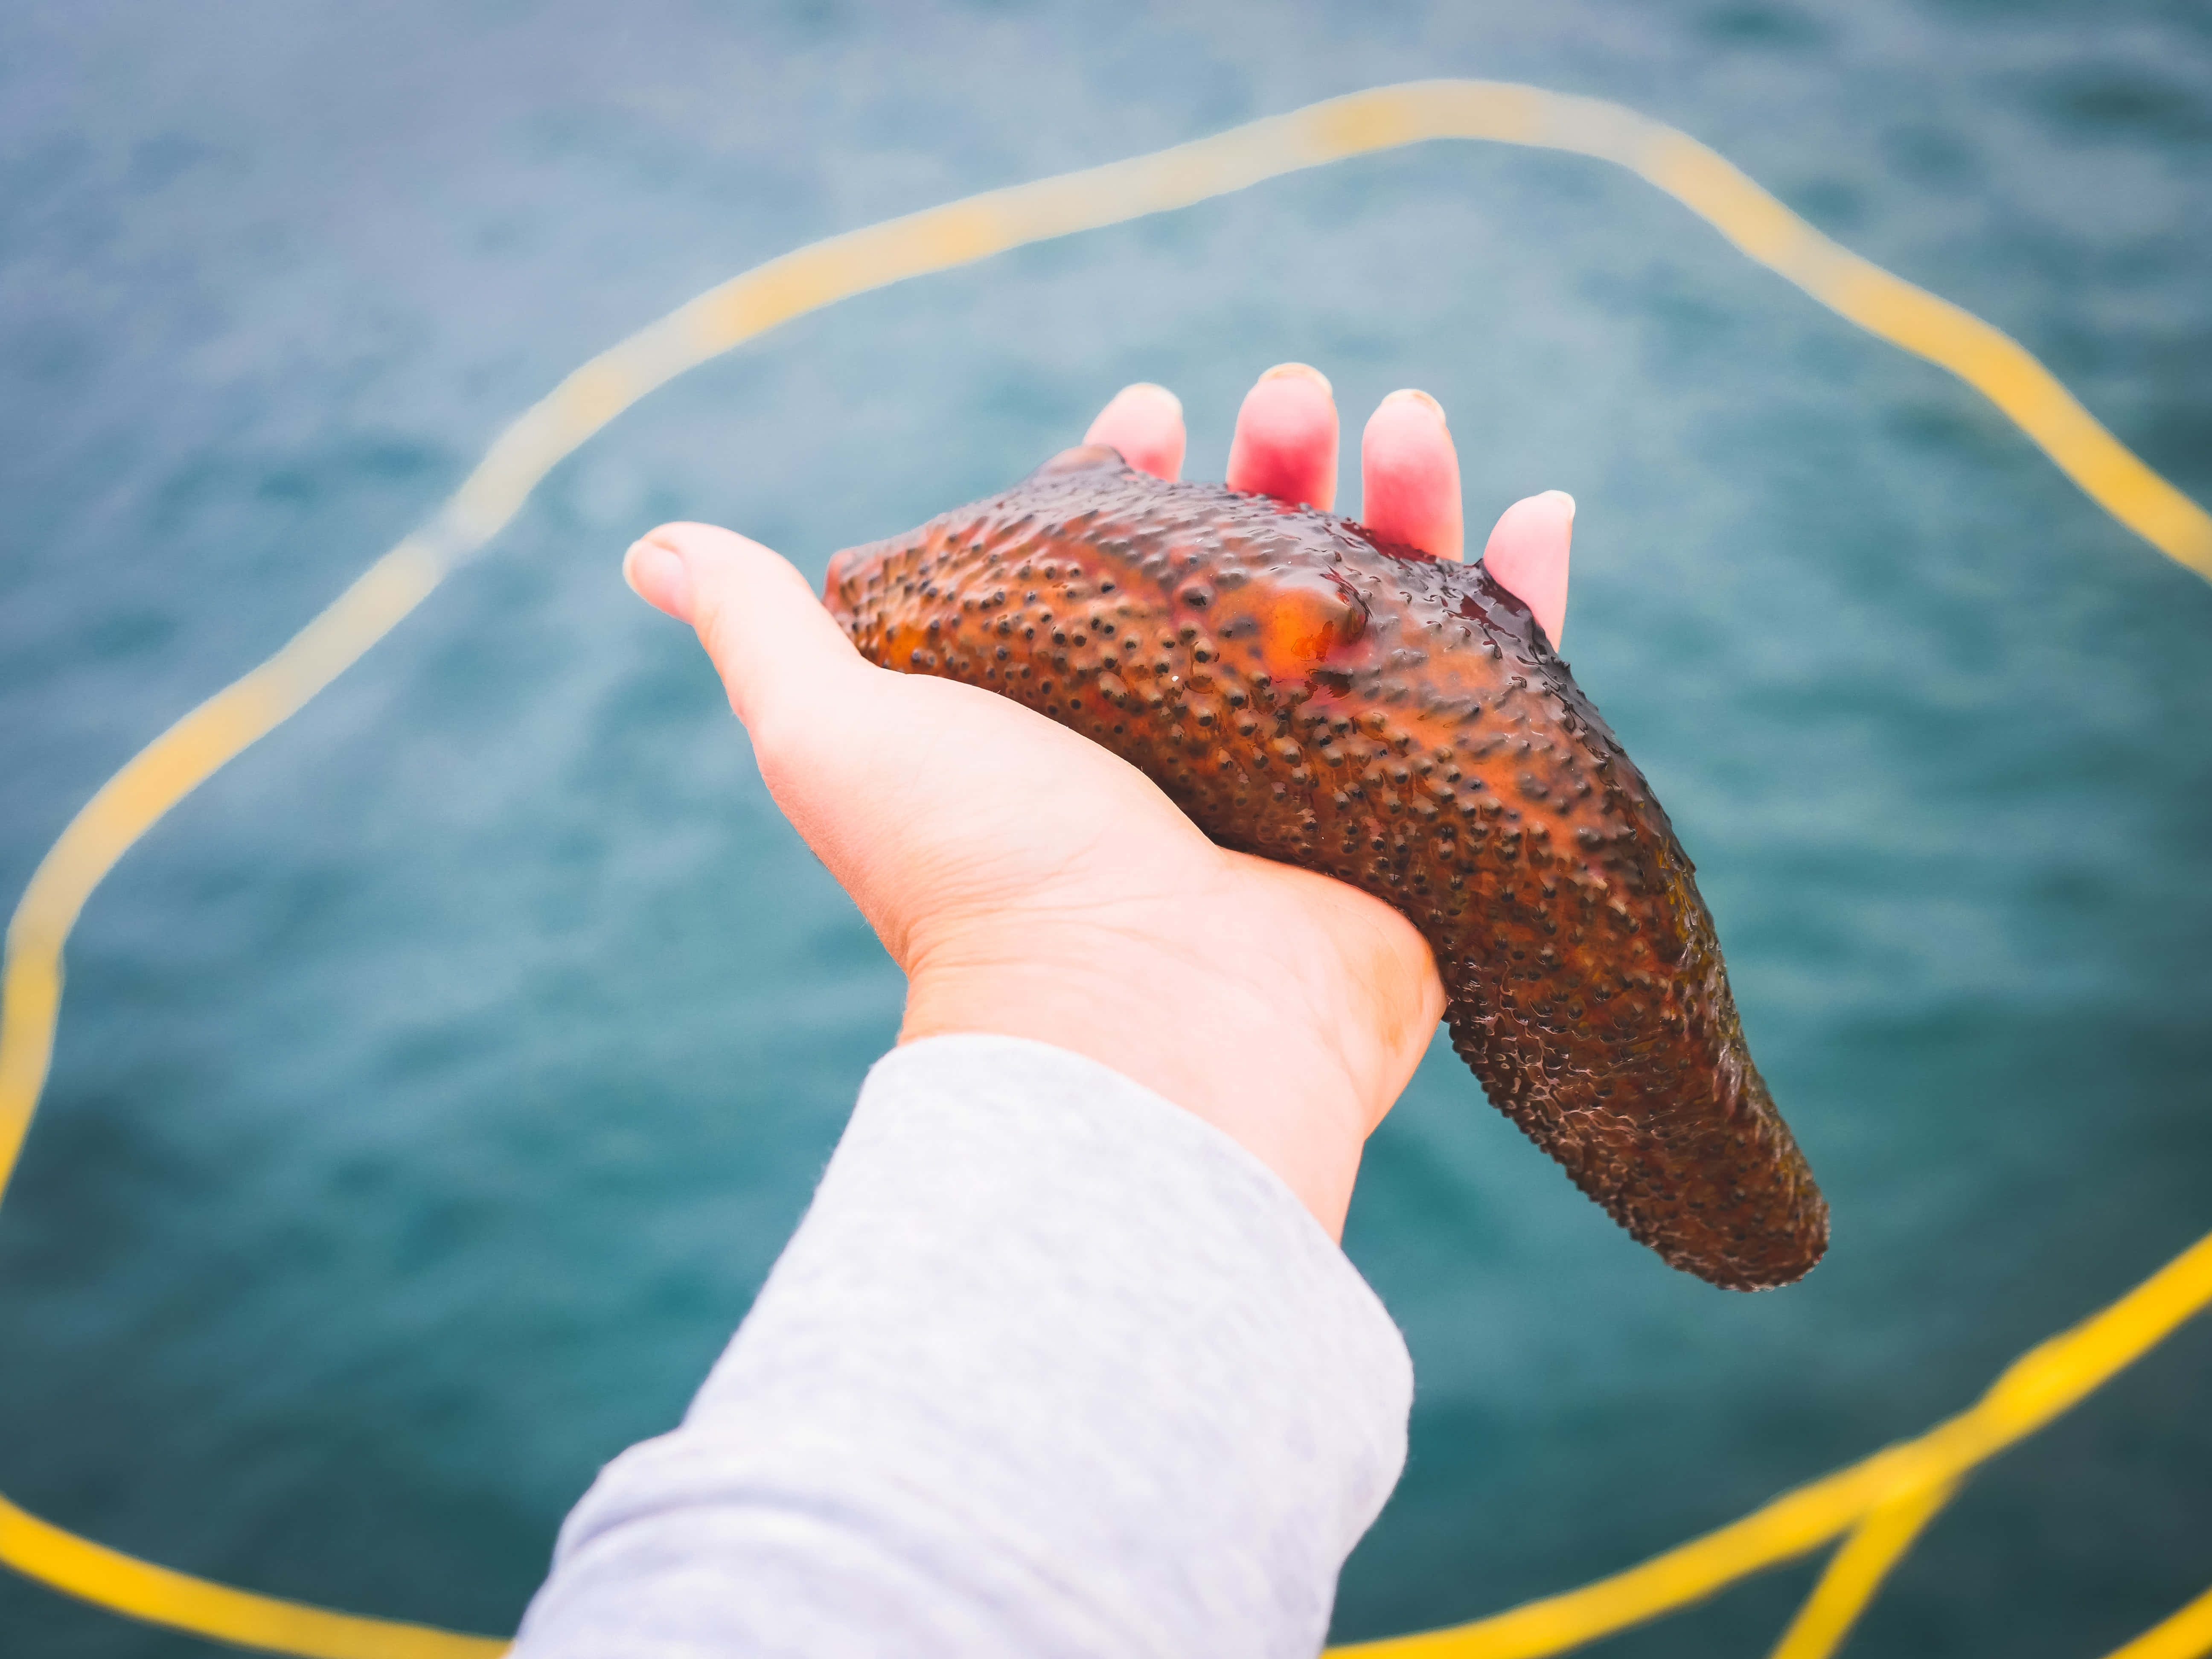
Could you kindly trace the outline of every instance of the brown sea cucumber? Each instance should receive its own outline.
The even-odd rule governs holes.
[[[1009,491],[832,560],[827,600],[864,654],[882,666],[955,678],[1001,693],[1101,743],[1142,769],[1215,842],[1342,878],[1404,911],[1428,939],[1444,987],[1452,1042],[1498,1106],[1628,1231],[1674,1265],[1731,1289],[1771,1288],[1804,1275],[1826,1248],[1827,1206],[1747,1052],[1711,919],[1665,812],[1522,603],[1482,569],[1381,543],[1352,520],[1206,484],[1162,483],[1097,446],[1069,451]]]

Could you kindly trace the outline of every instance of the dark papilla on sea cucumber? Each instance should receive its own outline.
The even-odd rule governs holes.
[[[1522,602],[1482,569],[1379,542],[1352,520],[1206,484],[1164,483],[1095,446],[1066,453],[1012,489],[831,562],[827,600],[864,655],[884,667],[954,678],[1005,695],[1103,744],[1144,771],[1216,842],[1334,876],[1401,908],[1428,939],[1445,990],[1449,1034],[1491,1099],[1629,1232],[1675,1266],[1728,1288],[1761,1289],[1795,1281],[1818,1261],[1827,1243],[1827,1206],[1747,1052],[1711,919],[1666,813]]]

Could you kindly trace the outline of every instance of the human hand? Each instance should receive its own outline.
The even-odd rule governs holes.
[[[1327,877],[1215,846],[1144,775],[1101,746],[1000,696],[944,678],[896,674],[866,663],[792,565],[763,546],[712,526],[674,524],[653,531],[628,550],[623,574],[641,597],[695,628],[720,676],[776,802],[866,915],[910,982],[901,1040],[975,1031],[1032,1038],[1092,1057],[1216,1125],[1279,1174],[1334,1237],[1340,1236],[1363,1146],[1408,1081],[1443,1012],[1443,993],[1426,944],[1390,905]],[[1440,408],[1423,393],[1401,391],[1379,405],[1362,440],[1365,521],[1381,538],[1460,559],[1463,535],[1456,456]],[[1335,494],[1339,422],[1328,381],[1304,365],[1284,365],[1260,379],[1240,410],[1227,474],[1230,486],[1328,509]],[[1563,620],[1573,501],[1553,491],[1509,507],[1485,550],[1491,574],[1522,597],[1555,642]],[[1158,386],[1134,386],[1116,395],[1085,435],[1162,477],[1179,472],[1186,437],[1179,404]]]

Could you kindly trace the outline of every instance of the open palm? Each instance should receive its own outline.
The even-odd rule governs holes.
[[[860,908],[910,981],[902,1039],[978,1031],[1032,1038],[1093,1057],[1215,1124],[1270,1165],[1332,1233],[1340,1232],[1363,1143],[1411,1078],[1442,1012],[1443,994],[1426,943],[1395,908],[1329,878],[1216,847],[1142,774],[1104,749],[1006,698],[952,681],[879,670],[860,657],[793,566],[758,544],[710,526],[668,525],[630,549],[625,574],[642,597],[695,627],[724,681],[775,799]],[[1365,521],[1382,536],[1450,559],[1462,554],[1458,465],[1441,410],[1421,393],[1399,392],[1378,407],[1362,444]],[[1261,379],[1239,412],[1228,484],[1326,508],[1334,499],[1338,421],[1328,383],[1312,370],[1289,364]],[[1572,501],[1554,491],[1509,508],[1486,550],[1492,573],[1520,593],[1555,641],[1563,618]],[[1177,475],[1185,444],[1180,405],[1161,388],[1139,386],[1117,395],[1085,435],[1162,477]]]

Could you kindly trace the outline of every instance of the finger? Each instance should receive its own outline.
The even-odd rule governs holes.
[[[1187,435],[1181,402],[1166,388],[1150,383],[1134,383],[1118,392],[1091,425],[1083,441],[1086,444],[1106,444],[1116,449],[1130,466],[1171,482],[1178,478],[1186,448]]]
[[[1285,363],[1267,370],[1247,395],[1239,411],[1225,478],[1231,488],[1327,510],[1334,503],[1340,431],[1330,383],[1316,370],[1300,363]]]
[[[1555,649],[1559,647],[1566,608],[1571,542],[1576,505],[1571,495],[1554,489],[1516,502],[1506,510],[1490,535],[1483,557],[1484,566],[1498,581],[1526,602]]]
[[[1381,540],[1410,545],[1445,561],[1462,559],[1464,542],[1460,472],[1455,447],[1441,406],[1425,392],[1402,389],[1386,397],[1366,424],[1362,441],[1363,520]]]
[[[838,681],[874,673],[796,568],[771,550],[730,531],[699,523],[664,524],[635,543],[625,555],[623,574],[635,592],[660,610],[693,626],[723,681],[733,709],[757,740],[780,712],[813,704]]]

